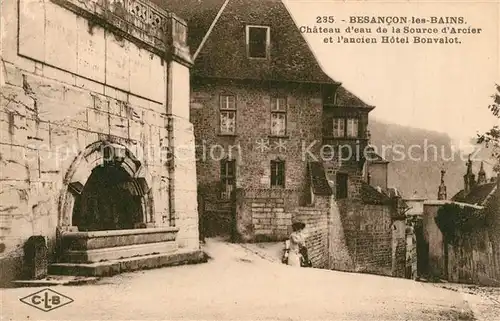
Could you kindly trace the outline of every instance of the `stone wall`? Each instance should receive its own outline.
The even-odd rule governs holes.
[[[393,257],[398,258],[393,255],[393,236],[391,214],[391,208],[387,205],[372,205],[350,200],[337,200],[343,226],[346,243],[352,262],[352,270],[359,272],[364,272],[387,275],[393,275]],[[404,254],[399,251],[398,256],[402,255],[403,263],[405,259]]]
[[[489,286],[500,286],[500,237],[498,232],[493,229],[481,229],[460,238],[457,244],[448,244],[448,279],[450,282],[479,284]]]
[[[444,239],[442,234],[434,220],[440,207],[447,203],[447,201],[429,201],[424,204],[424,215],[423,219],[424,235],[429,248],[428,271],[431,277],[446,279],[452,282],[469,283],[494,286],[500,286],[500,219],[498,215],[498,210],[500,206],[499,202],[489,204],[496,212],[492,213],[486,226],[479,226],[474,230],[466,234],[459,232],[456,240],[444,244]]]
[[[306,233],[306,246],[308,250],[309,258],[315,268],[328,268],[329,264],[329,231],[328,226],[329,206],[329,198],[316,196],[316,202],[315,206],[301,207],[297,208],[293,214],[293,221],[298,221],[306,224],[305,235]]]
[[[178,239],[179,247],[198,248],[198,239],[193,128],[188,119],[188,98],[175,94],[167,94],[167,89],[172,82],[187,91],[189,87],[189,72],[187,67],[176,62],[167,62],[159,52],[165,52],[167,44],[145,33],[131,35],[117,34],[117,29],[100,19],[88,20],[93,13],[76,8],[84,2],[75,2],[74,11],[59,5],[73,3],[73,1],[38,1],[1,1],[2,36],[2,53],[0,67],[0,210],[0,259],[2,263],[2,283],[19,276],[22,258],[22,244],[30,235],[44,235],[48,242],[52,261],[57,228],[71,223],[72,205],[67,203],[68,187],[72,177],[84,183],[93,168],[103,158],[87,148],[98,142],[106,141],[125,147],[132,158],[138,160],[141,165],[136,175],[145,179],[150,190],[153,210],[150,217],[145,218],[146,222],[159,227],[174,224],[180,228]],[[167,149],[175,150],[173,162],[178,164],[174,172],[168,165],[161,152]]]

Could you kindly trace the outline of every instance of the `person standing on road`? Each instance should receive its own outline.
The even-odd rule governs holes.
[[[297,222],[292,224],[292,229],[293,231],[290,236],[290,247],[288,257],[288,265],[300,267],[301,265],[301,258],[300,249],[305,246],[305,238],[302,232],[305,228],[305,224],[301,222]]]

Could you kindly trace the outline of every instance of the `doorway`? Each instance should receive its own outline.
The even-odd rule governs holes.
[[[143,222],[142,196],[138,195],[135,180],[121,166],[116,166],[112,163],[94,168],[89,178],[84,186],[80,196],[76,198],[73,210],[73,225],[77,226],[79,231],[91,231],[110,230],[131,229],[135,228],[137,224]]]

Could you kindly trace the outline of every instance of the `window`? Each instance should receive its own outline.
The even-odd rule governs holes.
[[[345,119],[343,118],[334,118],[333,121],[333,137],[344,137],[345,131]]]
[[[266,58],[268,57],[270,38],[270,28],[261,26],[246,26],[246,39],[248,56],[251,58]]]
[[[340,138],[342,137],[355,138],[359,137],[359,118],[333,118],[333,137]]]
[[[236,101],[235,96],[229,95],[220,95],[220,134],[235,134],[236,122]]]
[[[271,187],[280,187],[284,188],[285,186],[285,162],[281,160],[272,160],[271,163]]]
[[[338,199],[342,199],[347,198],[348,194],[348,175],[344,173],[337,173],[336,176],[336,198]]]
[[[235,177],[236,165],[235,160],[223,159],[225,160],[221,160],[221,199],[230,199],[233,190],[235,185]]]
[[[282,136],[286,135],[286,119],[287,105],[286,98],[271,98],[271,135],[276,136]]]
[[[348,119],[347,120],[347,134],[346,136],[351,138],[356,137],[358,137],[358,131],[359,123],[358,119],[354,118],[350,118]]]

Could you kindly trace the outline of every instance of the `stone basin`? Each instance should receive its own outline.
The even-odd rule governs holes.
[[[61,232],[61,243],[63,251],[72,250],[79,251],[136,245],[142,244],[175,241],[179,228],[175,227],[163,227],[159,228],[146,228],[119,230],[98,231],[84,232]]]

